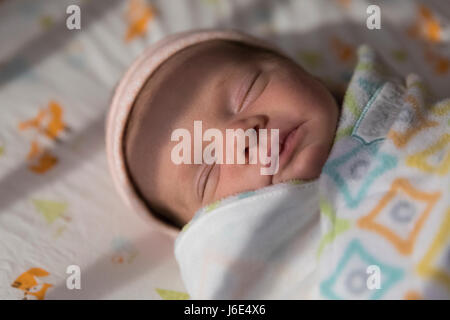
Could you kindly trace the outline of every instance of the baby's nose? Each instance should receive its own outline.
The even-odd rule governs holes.
[[[245,130],[253,128],[257,131],[266,127],[268,122],[268,117],[264,115],[254,115],[243,118],[236,123],[237,127],[242,128],[245,132]]]

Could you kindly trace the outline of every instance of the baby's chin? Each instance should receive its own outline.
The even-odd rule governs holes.
[[[297,150],[289,161],[283,168],[280,168],[279,172],[273,176],[272,181],[273,184],[280,183],[296,179],[305,180],[312,180],[317,178],[320,176],[323,167],[328,157],[330,149],[330,144],[326,142],[310,143],[304,147],[300,146],[297,146]]]

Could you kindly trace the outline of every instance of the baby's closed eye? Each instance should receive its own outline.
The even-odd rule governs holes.
[[[245,94],[239,104],[238,112],[242,112],[246,110],[252,103],[258,99],[261,95],[269,82],[269,76],[263,70],[259,69],[253,73],[252,77],[252,81],[247,86],[247,90]]]

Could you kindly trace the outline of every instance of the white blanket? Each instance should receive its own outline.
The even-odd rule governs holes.
[[[248,192],[231,197],[198,211],[193,219],[185,228],[176,240],[175,251],[184,282],[191,297],[198,299],[305,299],[311,297],[317,284],[316,270],[315,247],[320,238],[318,188],[318,182],[292,183],[275,185],[253,192]]]

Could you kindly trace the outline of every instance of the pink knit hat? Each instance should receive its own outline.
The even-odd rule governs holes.
[[[185,48],[203,42],[211,40],[231,40],[274,50],[280,52],[277,48],[255,37],[234,30],[201,30],[183,32],[170,35],[155,43],[149,47],[134,61],[121,80],[114,93],[106,123],[106,149],[109,168],[115,185],[120,195],[131,209],[141,215],[149,225],[162,231],[175,238],[180,230],[156,217],[149,209],[144,200],[139,196],[126,168],[126,164],[123,145],[123,138],[128,118],[138,94],[146,81],[158,67],[170,57]]]

